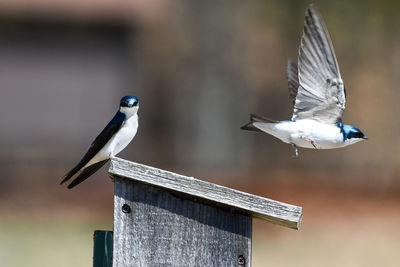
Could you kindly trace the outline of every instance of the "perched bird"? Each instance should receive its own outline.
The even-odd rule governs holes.
[[[102,131],[94,140],[86,153],[77,165],[68,172],[63,178],[61,184],[67,181],[73,176],[80,171],[82,172],[67,186],[70,189],[81,183],[103,166],[109,159],[117,154],[125,148],[129,144],[136,134],[138,126],[138,116],[139,100],[134,96],[124,96],[121,100],[119,109],[112,119]]]
[[[341,118],[345,108],[345,89],[330,37],[321,15],[315,6],[311,5],[306,11],[305,22],[299,50],[298,65],[290,60],[287,65],[287,75],[289,91],[294,107],[292,118],[287,121],[275,121],[261,116],[250,114],[251,122],[245,125],[240,129],[265,132],[276,137],[282,141],[292,145],[295,150],[295,156],[299,156],[297,147],[320,149],[328,149],[344,147],[358,142],[364,139],[368,139],[360,130],[353,126],[343,124]]]

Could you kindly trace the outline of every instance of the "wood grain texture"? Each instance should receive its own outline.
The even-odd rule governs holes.
[[[181,193],[186,194],[194,199],[201,199],[211,201],[215,204],[224,205],[234,208],[255,217],[283,226],[295,229],[299,229],[302,216],[302,208],[300,207],[261,197],[200,180],[159,169],[141,164],[132,162],[118,158],[112,158],[109,170],[109,174],[144,183]]]
[[[114,228],[113,267],[142,266],[168,266],[251,266],[251,240],[252,216],[228,207],[210,205],[195,200],[190,196],[140,182],[126,179],[116,176],[115,180],[114,217]],[[243,264],[239,264],[241,255],[244,260]]]

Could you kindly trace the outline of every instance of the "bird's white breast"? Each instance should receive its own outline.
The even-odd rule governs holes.
[[[299,147],[311,148],[315,148],[311,141],[313,141],[317,148],[325,149],[342,147],[348,145],[344,143],[343,136],[340,130],[340,128],[332,124],[326,124],[313,120],[305,119],[307,120],[285,121],[277,123],[269,123],[257,122],[253,125],[261,130],[274,136],[286,143],[292,143]]]
[[[136,134],[137,133],[138,123],[138,116],[139,115],[135,114],[128,119],[123,123],[119,131],[112,137],[108,143],[109,145],[108,151],[110,157],[114,156],[123,150],[132,140]]]

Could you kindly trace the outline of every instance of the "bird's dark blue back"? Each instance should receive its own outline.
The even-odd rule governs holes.
[[[86,153],[75,167],[70,170],[65,176],[61,183],[62,184],[68,180],[74,175],[94,157],[106,144],[112,137],[121,127],[126,117],[124,113],[123,115],[119,110],[112,119],[102,131],[94,140]]]

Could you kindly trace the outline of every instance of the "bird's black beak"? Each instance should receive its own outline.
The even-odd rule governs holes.
[[[368,137],[366,136],[364,136],[363,139],[368,140]]]

